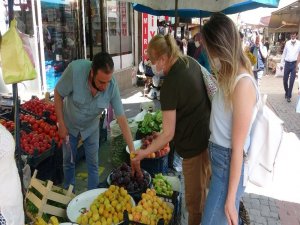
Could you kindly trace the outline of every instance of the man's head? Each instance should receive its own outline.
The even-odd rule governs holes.
[[[257,35],[255,41],[255,45],[258,47],[260,44],[260,37],[261,36]]]
[[[114,69],[114,63],[111,57],[108,53],[104,52],[103,52],[96,54],[93,59],[91,71],[91,75],[92,79],[91,81],[94,88],[101,92],[105,91],[111,80]]]
[[[202,43],[202,37],[201,33],[197,33],[194,37],[194,41],[195,41],[196,48],[200,47]]]
[[[291,34],[291,41],[294,42],[296,41],[297,33],[295,32]]]

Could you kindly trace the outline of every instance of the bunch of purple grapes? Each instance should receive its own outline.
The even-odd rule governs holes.
[[[144,176],[142,177],[138,177],[137,175],[133,176],[131,174],[131,167],[129,166],[125,163],[124,162],[121,166],[113,171],[110,178],[111,180],[111,184],[116,185],[120,187],[124,187],[129,193],[142,191],[147,189],[150,183],[150,178],[149,174],[148,174],[143,171],[142,171]]]

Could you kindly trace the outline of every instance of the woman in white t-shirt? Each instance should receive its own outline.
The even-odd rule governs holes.
[[[214,71],[218,71],[216,75],[219,88],[212,101],[212,107],[210,121],[210,136],[209,151],[212,169],[212,175],[207,199],[205,205],[204,214],[202,218],[202,225],[235,225],[239,224],[238,213],[240,199],[244,191],[243,180],[243,152],[249,148],[250,142],[250,131],[255,115],[255,107],[258,95],[258,90],[252,72],[251,64],[244,52],[242,48],[240,36],[234,22],[228,17],[221,13],[215,13],[203,27],[202,31],[204,44]]]
[[[6,128],[0,124],[0,225],[24,225],[24,220],[23,199],[21,190],[21,186],[20,179],[16,165],[15,158],[15,142],[12,136]]]

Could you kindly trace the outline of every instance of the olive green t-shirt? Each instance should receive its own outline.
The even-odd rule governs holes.
[[[168,74],[164,78],[164,82],[161,89],[161,108],[163,111],[170,110],[176,110],[176,123],[174,140],[177,153],[184,158],[190,158],[195,156],[208,147],[208,142],[210,134],[209,129],[210,108],[211,108],[209,99],[206,90],[200,65],[192,58],[188,57],[188,66],[180,57],[171,68]]]

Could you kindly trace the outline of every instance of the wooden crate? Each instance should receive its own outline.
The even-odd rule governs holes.
[[[38,170],[35,170],[33,175],[25,198],[25,202],[28,200],[34,204],[38,209],[38,213],[34,217],[41,217],[44,213],[64,218],[66,218],[66,209],[58,207],[48,204],[48,201],[56,202],[61,204],[66,207],[68,204],[75,196],[72,191],[74,186],[70,185],[68,191],[54,185],[52,181],[48,181],[47,183],[36,178]],[[41,198],[40,198],[30,190],[33,188],[40,193]],[[63,192],[63,194],[58,193],[56,191]]]

